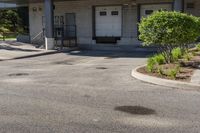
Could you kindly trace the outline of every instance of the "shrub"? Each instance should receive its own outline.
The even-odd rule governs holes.
[[[156,62],[154,58],[152,57],[148,59],[147,64],[147,71],[149,72],[153,72],[155,68]]]
[[[176,68],[170,69],[168,70],[167,75],[169,77],[172,79],[176,79],[177,75],[180,71],[180,66],[176,66]]]
[[[144,17],[139,25],[139,30],[140,34],[139,38],[144,42],[144,45],[149,46],[158,46],[160,52],[163,52],[163,54],[167,62],[168,63],[169,63],[173,62],[172,51],[175,47],[180,47],[181,49],[185,49],[189,46],[188,45],[196,41],[198,38],[200,34],[200,18],[178,12],[172,11],[174,12],[164,11],[159,11],[154,13],[145,19]]]
[[[181,48],[176,48],[172,50],[172,57],[174,62],[175,60],[175,62],[179,60],[177,59],[181,59],[183,55]]]
[[[183,56],[184,59],[188,61],[190,61],[191,60],[193,56],[192,53],[186,52]]]
[[[160,76],[164,75],[164,72],[162,66],[159,66],[157,70],[157,71]]]
[[[3,27],[0,26],[0,32],[1,34],[6,32],[10,32],[9,31],[7,28]]]
[[[153,57],[155,61],[158,65],[161,65],[165,63],[165,59],[163,55],[161,54],[157,54],[159,55],[156,55]]]
[[[168,76],[173,79],[176,79],[177,73],[176,69],[171,69],[170,71],[169,69],[169,73]]]
[[[152,57],[148,59],[147,64],[147,71],[150,72],[154,72],[152,71],[156,70],[156,66],[161,65],[165,63],[165,59],[162,54],[158,54],[156,55],[155,55]]]
[[[200,44],[197,44],[196,47],[199,52],[200,50]]]

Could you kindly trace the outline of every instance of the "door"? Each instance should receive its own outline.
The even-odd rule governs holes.
[[[161,10],[170,11],[172,10],[172,4],[150,4],[146,5],[141,5],[140,12],[140,18],[147,17],[149,15],[150,15],[155,11]]]
[[[120,6],[106,6],[104,7],[96,7],[95,17],[96,19],[96,28],[95,26],[96,32],[96,36],[99,37],[121,37],[122,27],[122,7]]]
[[[76,37],[76,17],[75,13],[66,13],[65,16],[65,36],[68,37]]]

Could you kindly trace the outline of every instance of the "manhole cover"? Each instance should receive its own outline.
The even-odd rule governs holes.
[[[13,74],[11,74],[7,75],[12,77],[13,76],[28,76],[30,74],[26,73],[11,73]]]
[[[96,67],[96,69],[101,69],[104,70],[109,68],[103,67]]]

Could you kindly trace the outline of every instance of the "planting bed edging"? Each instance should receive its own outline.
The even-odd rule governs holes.
[[[138,72],[137,70],[142,67],[147,66],[145,65],[141,66],[140,66],[132,70],[132,74],[131,72],[132,77],[136,78],[137,79],[145,82],[154,84],[163,86],[175,88],[182,89],[191,89],[189,90],[195,89],[199,89],[200,91],[200,84],[190,83],[178,81],[171,80],[159,78],[143,74]]]

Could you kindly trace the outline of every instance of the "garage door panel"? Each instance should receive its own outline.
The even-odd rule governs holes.
[[[172,4],[151,4],[149,5],[141,5],[140,11],[141,17],[141,18],[146,17],[155,11],[162,10],[171,11],[172,9]]]
[[[102,36],[109,37],[117,37],[121,36],[122,19],[122,12],[121,14],[122,7],[120,6],[108,6],[106,7],[96,7],[96,36],[99,37],[97,36],[104,37]]]

